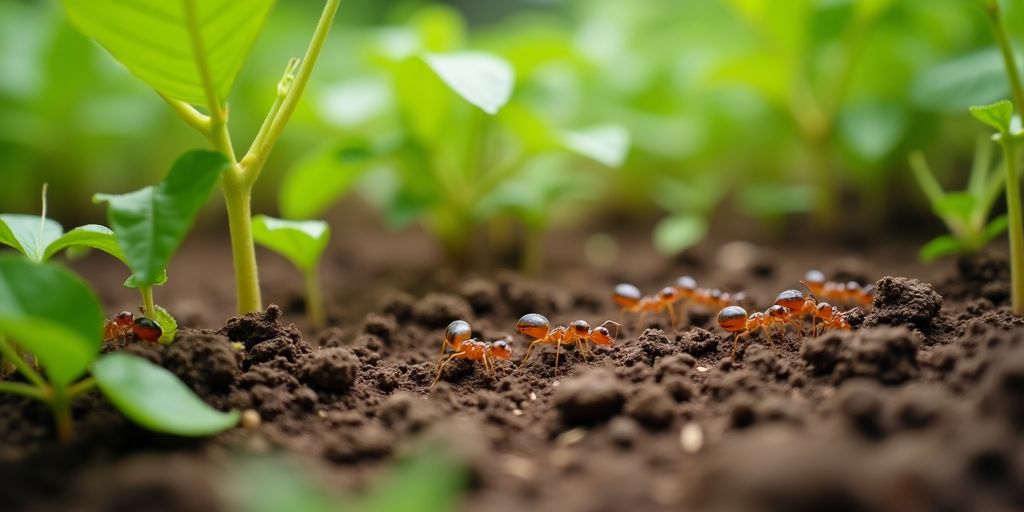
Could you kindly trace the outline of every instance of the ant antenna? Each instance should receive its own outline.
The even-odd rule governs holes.
[[[599,326],[607,328],[608,325],[612,325],[616,328],[613,336],[617,338],[622,325],[617,322],[611,320],[607,320]]]
[[[818,303],[819,302],[816,296],[811,290],[807,284],[802,280],[798,281],[807,291],[809,295],[814,302],[814,303]]]

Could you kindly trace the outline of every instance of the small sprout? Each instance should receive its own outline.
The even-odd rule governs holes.
[[[303,273],[305,285],[307,314],[313,327],[322,328],[326,322],[319,273],[320,260],[330,238],[330,228],[326,222],[314,220],[306,221],[292,221],[278,219],[259,214],[253,220],[253,233],[255,242],[285,257]]]

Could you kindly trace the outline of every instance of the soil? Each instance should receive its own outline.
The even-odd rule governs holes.
[[[157,295],[184,325],[172,346],[133,343],[126,349],[169,368],[213,407],[247,410],[246,425],[208,439],[185,439],[149,433],[125,421],[95,393],[76,402],[77,440],[69,446],[55,445],[51,418],[41,405],[0,395],[0,499],[4,510],[137,510],[196,511],[233,510],[220,486],[236,456],[282,451],[335,490],[363,490],[426,439],[445,443],[471,474],[461,510],[610,511],[708,510],[751,511],[995,511],[1024,510],[1024,320],[1009,313],[1006,259],[996,254],[964,259],[956,266],[921,268],[913,261],[913,243],[878,244],[868,251],[811,242],[780,250],[750,243],[710,244],[677,261],[662,261],[626,235],[620,260],[610,268],[581,264],[582,242],[552,256],[547,275],[535,279],[500,270],[480,276],[435,270],[436,256],[418,234],[401,242],[372,240],[333,249],[325,269],[331,327],[315,332],[305,329],[297,276],[281,262],[261,255],[268,299],[277,303],[261,313],[220,321],[231,310],[229,272],[195,272],[227,257],[218,241],[188,244],[171,269],[171,285]],[[877,283],[874,305],[850,316],[854,329],[804,339],[791,330],[770,347],[759,336],[740,343],[732,364],[733,340],[714,326],[714,312],[691,308],[684,327],[672,330],[662,317],[624,318],[608,298],[613,285],[628,279],[650,292],[686,273],[703,285],[747,291],[748,306],[766,307],[778,291],[793,287],[809,268],[819,268],[835,279]],[[595,325],[611,317],[625,324],[613,348],[597,347],[588,363],[572,350],[562,352],[557,376],[550,346],[519,365],[528,341],[513,331],[517,317],[535,311],[561,324],[581,317]],[[457,359],[443,369],[440,382],[431,389],[444,327],[459,318],[469,321],[477,338],[512,340],[515,356],[491,377],[479,363]],[[132,306],[111,263],[92,257],[75,265],[96,284],[107,305]]]

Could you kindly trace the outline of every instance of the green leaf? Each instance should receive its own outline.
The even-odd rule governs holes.
[[[620,167],[624,162],[629,152],[630,142],[629,132],[622,125],[610,124],[572,131],[567,131],[562,134],[562,143],[567,149],[612,168]]]
[[[937,211],[938,205],[945,197],[945,193],[941,186],[935,177],[923,154],[919,151],[916,151],[911,154],[909,159],[912,172],[915,178],[928,200],[931,204],[933,209]]]
[[[108,217],[127,260],[129,267],[133,270],[136,284],[151,285],[158,282],[171,257],[180,245],[199,209],[208,198],[221,173],[229,165],[225,155],[211,151],[197,150],[188,152],[178,158],[163,181],[155,187],[147,187],[124,195],[96,194],[93,201],[106,201],[110,203]]]
[[[154,321],[160,326],[162,333],[158,340],[159,344],[168,345],[174,342],[178,329],[178,324],[175,318],[164,308],[158,305],[154,305],[155,315]]]
[[[899,104],[883,102],[875,102],[857,105],[844,110],[839,119],[839,127],[840,135],[845,143],[858,157],[867,162],[878,162],[890,154],[897,146],[906,131],[908,122],[905,110]]]
[[[320,214],[349,191],[358,179],[379,160],[373,148],[366,141],[345,141],[331,144],[324,150],[314,154],[296,164],[284,178],[280,189],[279,202],[283,216],[294,219],[309,218]]]
[[[930,241],[920,249],[919,254],[920,259],[926,263],[931,263],[941,257],[964,252],[966,248],[962,241],[950,235],[942,235]]]
[[[153,431],[184,436],[204,436],[214,434],[232,427],[237,424],[240,414],[235,410],[226,413],[216,410],[204,402],[171,372],[142,358],[121,352],[107,355],[99,359],[93,366],[92,373],[101,391],[128,419],[141,426]]]
[[[70,248],[86,247],[100,250],[126,263],[125,257],[112,230],[102,225],[90,224],[72,229],[46,247],[43,259],[48,260],[62,250]]]
[[[972,195],[966,192],[958,191],[946,193],[940,200],[932,205],[937,215],[943,218],[954,218],[962,221],[970,218],[978,203],[977,199]]]
[[[1009,133],[1013,114],[1013,104],[1008,100],[1002,100],[991,104],[980,106],[971,106],[969,110],[973,117],[995,129],[1002,134]]]
[[[668,217],[659,222],[654,229],[653,240],[655,248],[664,255],[674,255],[700,242],[707,233],[707,225],[703,217],[681,214]]]
[[[503,58],[490,54],[479,52],[460,52],[456,53],[428,53],[422,58],[444,83],[467,101],[489,114],[496,114],[510,99],[515,82],[515,75],[512,66]]]
[[[85,372],[100,350],[103,314],[95,294],[81,279],[62,267],[45,263],[37,264],[20,257],[0,256],[0,330],[37,357],[51,382],[57,387],[65,387]]]
[[[981,237],[984,243],[986,244],[1003,233],[1007,231],[1009,224],[1009,219],[1007,215],[1003,214],[992,219],[985,227]]]
[[[294,265],[303,271],[307,271],[315,267],[328,243],[330,235],[330,229],[326,222],[317,220],[301,221],[293,221],[277,219],[263,215],[253,217],[253,233],[256,243],[266,247],[289,259]]]
[[[21,252],[30,259],[36,262],[44,261],[47,247],[62,236],[63,230],[61,225],[51,219],[47,219],[41,225],[41,217],[37,215],[15,214],[0,214],[0,244],[7,245]]]
[[[989,103],[1009,96],[1010,91],[1003,60],[998,48],[993,47],[939,64],[919,74],[912,85],[911,96],[915,105],[934,111],[951,112],[959,112],[973,105]]]
[[[443,512],[461,509],[459,505],[461,495],[468,483],[466,471],[454,457],[439,449],[431,449],[421,453],[399,465],[389,477],[376,484],[366,498],[343,510],[371,512],[415,511],[422,512]]]
[[[69,17],[78,29],[102,45],[131,72],[163,95],[189,103],[210,107],[205,93],[203,75],[207,73],[219,100],[226,98],[273,4],[273,0],[249,0],[245,1],[223,0],[62,0]]]
[[[160,272],[160,274],[155,283],[149,284],[140,283],[134,274],[125,279],[122,286],[129,288],[137,289],[146,286],[161,286],[167,283],[168,278],[166,268]]]

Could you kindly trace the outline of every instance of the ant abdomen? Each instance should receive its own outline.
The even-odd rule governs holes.
[[[455,320],[449,324],[445,331],[445,340],[455,348],[459,347],[462,343],[471,338],[472,332],[470,325],[466,321],[460,320]]]
[[[538,339],[546,337],[550,331],[550,321],[545,317],[536,313],[529,313],[521,317],[518,321],[516,327],[517,331],[534,339]]]
[[[717,318],[718,325],[728,332],[737,332],[745,329],[748,319],[747,312],[742,307],[736,306],[727,306],[720,311]]]

